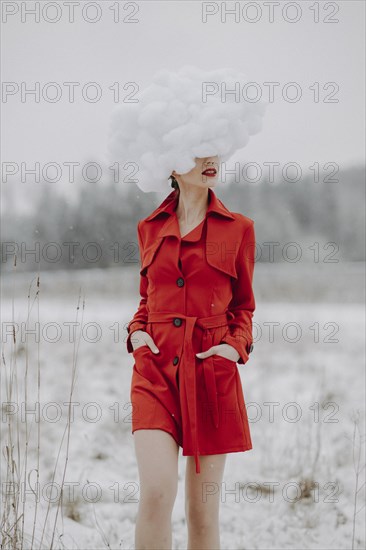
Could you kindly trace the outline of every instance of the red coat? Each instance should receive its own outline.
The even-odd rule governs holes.
[[[198,227],[181,239],[178,220],[175,211],[177,204],[177,193],[174,189],[149,216],[138,222],[138,239],[141,259],[140,280],[141,299],[137,310],[128,326],[127,350],[134,355],[131,387],[132,417],[132,431],[143,428],[158,428],[169,432],[183,449],[183,456],[195,455],[196,473],[200,472],[198,456],[248,450],[252,448],[249,426],[240,376],[237,365],[246,363],[253,348],[252,321],[255,304],[252,283],[255,259],[255,237],[253,220],[239,213],[230,212],[209,188],[209,202],[205,219]],[[217,354],[201,360],[195,354],[223,342],[232,345],[240,355],[237,363]],[[159,350],[155,355],[146,344],[133,350],[131,342],[132,332],[139,329],[150,333]]]

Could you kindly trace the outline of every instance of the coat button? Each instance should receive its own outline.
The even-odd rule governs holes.
[[[249,349],[249,353],[251,353],[254,348],[254,347],[252,342]]]
[[[174,318],[173,323],[176,327],[177,327],[181,326],[182,323],[182,319],[178,318]]]
[[[177,364],[179,361],[179,357],[177,356],[175,356],[173,360],[173,365],[177,365]]]
[[[179,287],[180,287],[184,286],[185,282],[184,284],[184,279],[181,277],[179,277],[176,282],[178,286]]]

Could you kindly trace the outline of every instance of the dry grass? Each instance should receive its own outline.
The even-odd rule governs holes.
[[[360,476],[365,470],[366,462],[361,463],[361,453],[362,447],[365,441],[365,434],[362,435],[360,431],[360,414],[358,410],[354,413],[353,421],[354,421],[353,444],[353,463],[355,475],[354,498],[353,514],[352,537],[352,550],[355,550],[356,527],[356,517],[365,507],[365,501],[362,506],[358,507],[358,500],[360,492],[365,489],[365,480],[360,486]]]
[[[68,464],[71,424],[71,405],[74,388],[81,329],[75,340],[71,367],[70,386],[68,398],[69,405],[66,425],[56,455],[51,479],[52,487],[56,482],[61,492],[51,518],[51,499],[48,499],[47,509],[40,514],[40,482],[42,474],[40,470],[41,444],[41,419],[39,413],[41,398],[40,337],[37,343],[37,365],[31,365],[28,342],[18,341],[15,319],[13,288],[12,301],[12,337],[10,349],[2,352],[2,361],[0,374],[1,384],[2,415],[6,420],[6,426],[2,431],[2,454],[5,459],[6,477],[2,480],[3,492],[0,524],[1,540],[1,550],[20,550],[40,548],[64,548],[63,543],[58,537],[58,527],[59,515],[65,513],[76,521],[80,520],[76,504],[62,507],[65,478]],[[25,329],[31,329],[29,323],[34,309],[36,321],[40,323],[39,306],[41,290],[40,273],[31,283],[28,292],[28,308]],[[36,376],[36,413],[35,420],[30,424],[27,413],[22,420],[20,414],[22,402],[26,411],[33,406],[29,400],[29,376]],[[75,322],[79,325],[81,293],[79,293]],[[34,507],[28,507],[26,503],[29,494],[34,495]],[[24,373],[18,364],[18,360],[24,356]],[[82,304],[80,327],[83,327],[84,300]],[[65,459],[60,463],[61,452],[64,446]],[[31,533],[26,530],[26,525],[32,525]],[[31,458],[35,457],[35,464],[30,466]],[[15,281],[16,269],[16,257],[13,276]],[[31,435],[33,429],[36,433],[32,440]],[[57,478],[58,470],[61,474]]]

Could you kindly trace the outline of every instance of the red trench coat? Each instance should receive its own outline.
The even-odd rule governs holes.
[[[183,456],[195,455],[196,473],[200,472],[199,455],[205,455],[250,450],[252,446],[245,402],[237,364],[246,363],[253,348],[252,321],[255,304],[252,286],[255,257],[255,237],[253,220],[239,213],[230,212],[209,188],[209,201],[200,241],[190,243],[190,253],[186,261],[184,274],[181,269],[182,241],[175,209],[178,203],[178,192],[173,190],[151,214],[138,222],[137,230],[141,262],[140,277],[141,302],[127,328],[127,349],[134,357],[130,397],[132,404],[132,432],[144,428],[158,428],[170,433],[183,449]],[[195,354],[219,343],[229,343],[239,352],[240,358],[235,362],[217,354],[200,360]],[[155,355],[146,344],[134,350],[131,343],[133,331],[142,329],[150,334],[160,351]]]

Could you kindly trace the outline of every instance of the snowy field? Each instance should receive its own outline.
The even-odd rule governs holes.
[[[359,410],[362,441],[360,469],[365,462],[365,333],[363,264],[255,265],[255,291],[257,306],[254,318],[254,350],[248,363],[239,367],[250,420],[253,448],[250,452],[228,454],[221,497],[221,549],[295,549],[340,550],[352,548],[355,495],[354,455],[360,442],[357,435],[354,444],[354,416]],[[47,528],[41,548],[50,548],[51,534],[56,521],[54,548],[75,549],[133,549],[134,524],[139,498],[138,476],[131,432],[129,394],[133,360],[126,350],[124,328],[138,306],[136,266],[124,269],[40,273],[39,302],[35,301],[35,274],[27,273],[4,276],[2,286],[2,337],[4,358],[1,370],[1,399],[15,403],[9,417],[3,404],[1,475],[5,481],[6,465],[3,448],[7,441],[8,418],[14,434],[18,423],[23,452],[26,428],[24,410],[25,369],[27,365],[27,410],[34,411],[37,398],[38,363],[40,368],[41,421],[36,423],[33,411],[27,415],[29,447],[26,469],[30,476],[25,476],[23,454],[20,459],[21,479],[28,483],[19,505],[24,517],[25,538],[22,548],[28,549],[34,522],[35,501],[28,485],[35,486],[37,462],[36,447],[38,425],[41,433],[39,473],[40,492],[35,533],[35,548],[39,548],[48,507]],[[180,449],[178,495],[173,514],[173,549],[185,549],[184,485],[185,461]],[[365,487],[358,491],[354,549],[365,548],[364,498]],[[62,506],[57,506],[58,495],[47,490],[53,478],[56,462],[55,487],[59,487],[64,474],[66,446],[69,445]],[[69,443],[63,436],[67,422],[73,366],[75,370],[75,383],[71,400],[74,404]],[[5,335],[13,316],[17,327],[17,350],[14,358],[11,339]],[[40,322],[41,334],[37,345],[34,334],[24,337],[29,307],[28,329],[34,329],[36,321]],[[18,374],[10,399],[6,392],[10,370]],[[76,326],[74,344],[70,327],[73,322],[84,323],[83,335]],[[365,482],[364,467],[360,474],[359,487]],[[77,311],[80,286],[83,298]]]

